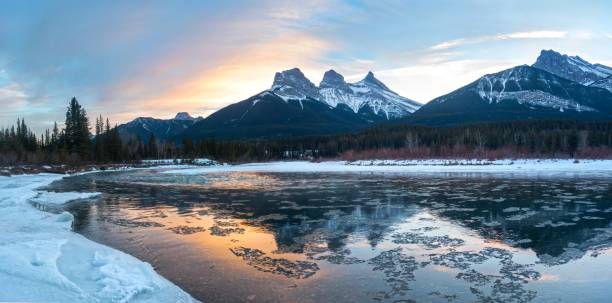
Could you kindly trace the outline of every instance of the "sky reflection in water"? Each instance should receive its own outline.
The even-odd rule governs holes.
[[[75,230],[94,240],[120,249],[151,263],[163,275],[202,301],[378,302],[475,302],[523,302],[576,301],[605,302],[612,293],[608,286],[612,283],[612,194],[609,178],[558,178],[516,177],[509,178],[487,175],[327,174],[267,173],[221,173],[197,176],[175,176],[142,170],[85,175],[65,179],[50,186],[55,190],[101,191],[101,199],[91,203],[74,202],[65,207],[76,216]]]

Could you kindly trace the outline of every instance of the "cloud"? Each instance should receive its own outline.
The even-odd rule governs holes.
[[[309,33],[307,29],[300,25],[312,16],[328,8],[326,0],[306,0],[298,5],[282,2],[266,7],[259,6],[254,10],[240,10],[242,17],[229,22],[225,19],[195,26],[196,30],[183,33],[181,38],[175,41],[176,47],[170,49],[149,60],[148,64],[134,70],[127,79],[105,89],[98,103],[104,106],[115,103],[119,109],[112,117],[122,123],[141,115],[160,117],[172,117],[176,111],[187,111],[195,115],[205,116],[227,105],[247,98],[270,86],[275,72],[292,67],[300,67],[307,75],[313,70],[319,70],[317,63],[326,53],[335,47],[330,41]]]
[[[102,114],[119,123],[144,115],[169,118],[177,111],[189,111],[206,115],[214,110],[252,95],[269,86],[275,71],[295,66],[304,67],[307,74],[332,46],[327,40],[312,34],[308,27],[312,18],[329,8],[329,0],[306,0],[296,3],[262,0],[256,5],[222,4],[211,2],[168,4],[161,2],[137,10],[140,5],[128,3],[114,4],[98,3],[92,7],[78,2],[70,6],[50,3],[38,14],[32,13],[37,7],[24,5],[17,10],[30,18],[0,18],[2,24],[0,32],[0,69],[8,70],[19,87],[0,81],[0,92],[3,104],[11,101],[12,115],[33,115],[37,108],[44,108],[49,115],[45,119],[62,121],[65,104],[70,97],[76,96],[92,115]],[[137,14],[123,13],[136,10]]]
[[[503,34],[490,35],[468,38],[463,38],[452,40],[446,41],[435,45],[430,48],[433,50],[443,50],[447,49],[461,46],[467,44],[473,44],[486,42],[493,41],[499,41],[515,39],[557,39],[566,37],[568,33],[564,31],[532,31],[528,32],[518,32]]]
[[[567,32],[559,31],[534,31],[530,32],[519,32],[507,34],[501,34],[495,36],[495,40],[520,39],[544,39],[563,38],[567,36]]]
[[[17,101],[24,100],[28,95],[21,89],[20,85],[16,83],[12,83],[4,86],[0,86],[0,102],[4,105],[10,106],[14,106],[14,102]]]
[[[28,106],[26,100],[28,96],[21,85],[18,83],[13,81],[8,75],[7,71],[2,69],[0,72],[0,104],[2,105],[2,109],[0,112],[0,118],[5,117],[9,122],[16,118],[14,113],[18,112]]]
[[[549,29],[563,29],[568,18],[561,18],[558,11],[549,12],[556,19],[530,18],[527,11],[517,22],[500,19],[515,11],[505,10],[481,14],[481,3],[452,2],[443,11],[424,1],[375,1],[311,0],[292,1],[262,0],[255,5],[247,0],[226,2],[210,1],[183,2],[155,1],[147,5],[137,2],[100,1],[95,3],[76,2],[53,2],[37,5],[24,1],[8,2],[0,13],[0,68],[10,73],[11,81],[0,81],[0,102],[5,106],[0,113],[0,124],[13,121],[16,115],[34,121],[63,121],[66,102],[75,95],[91,115],[103,114],[118,124],[143,115],[166,118],[178,111],[188,111],[200,115],[206,115],[224,106],[244,99],[270,86],[275,71],[299,66],[314,83],[321,78],[325,70],[332,68],[345,75],[348,81],[359,80],[370,70],[399,93],[423,102],[470,82],[487,72],[494,72],[512,65],[528,63],[541,48],[553,48],[596,58],[598,62],[610,62],[609,51],[602,47],[601,39],[612,38],[612,33],[605,27],[586,27],[592,32],[562,31],[513,31],[519,26],[538,28],[533,22],[546,25]],[[520,40],[510,48],[504,43],[492,43],[480,49],[477,42]],[[461,15],[455,12],[466,5],[473,8]],[[494,29],[480,26],[496,21]],[[588,10],[587,18],[592,18],[592,12]],[[542,5],[547,8],[560,6]],[[445,41],[431,47],[437,41]]]
[[[519,60],[466,59],[454,58],[451,56],[437,60],[433,58],[427,57],[417,63],[407,66],[383,70],[379,70],[374,72],[377,78],[378,78],[399,94],[415,100],[422,103],[428,102],[434,98],[450,92],[474,81],[484,75],[497,72],[524,63]]]
[[[245,99],[270,86],[275,72],[292,67],[299,67],[308,75],[321,74],[324,67],[316,62],[322,55],[335,46],[328,42],[303,33],[291,33],[265,41],[246,45],[243,49],[231,52],[216,60],[215,66],[200,71],[183,79],[182,83],[171,88],[158,96],[135,102],[137,105],[126,108],[125,116],[140,114],[146,114],[154,116],[170,116],[172,112],[180,110],[190,112],[197,115],[207,115],[228,104]],[[129,92],[131,84],[138,85],[138,81],[117,88],[117,94],[125,94]]]
[[[320,63],[325,54],[338,46],[329,40],[312,34],[300,27],[293,26],[295,20],[301,20],[324,8],[320,6],[306,5],[306,11],[297,12],[297,7],[284,7],[277,5],[274,10],[266,11],[265,17],[257,13],[250,14],[246,13],[244,18],[230,22],[207,23],[208,30],[195,30],[191,33],[185,33],[175,43],[176,47],[169,49],[146,61],[144,65],[136,67],[126,76],[124,81],[117,81],[112,85],[105,87],[97,103],[101,108],[115,108],[112,118],[120,122],[130,120],[137,116],[172,117],[176,111],[187,111],[192,114],[205,116],[224,106],[247,98],[270,86],[275,72],[292,67],[299,67],[307,74],[319,74],[323,67]],[[323,3],[315,0],[308,3]]]
[[[470,40],[465,38],[460,38],[462,39],[457,39],[443,42],[435,45],[431,47],[431,49],[436,50],[443,50],[463,45],[470,42]]]

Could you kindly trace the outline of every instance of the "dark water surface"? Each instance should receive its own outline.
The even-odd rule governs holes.
[[[52,184],[50,189],[58,191],[98,191],[103,195],[93,203],[75,202],[65,208],[76,216],[74,230],[93,240],[122,250],[152,264],[158,272],[203,302],[610,302],[612,295],[612,177],[523,177],[480,174],[441,174],[419,175],[355,173],[215,173],[186,176],[161,173],[155,169],[74,176]]]

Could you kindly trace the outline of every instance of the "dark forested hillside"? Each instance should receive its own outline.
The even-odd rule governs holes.
[[[344,104],[334,107],[313,99],[295,100],[286,101],[275,94],[267,91],[243,101],[225,107],[196,123],[184,132],[180,134],[179,138],[196,140],[210,137],[229,139],[258,138],[273,138],[294,136],[317,135],[355,131],[369,126],[374,121],[381,121],[381,117],[369,112],[361,112],[356,114]]]
[[[348,159],[380,157],[387,158],[472,157],[484,158],[519,157],[573,157],[606,158],[612,157],[612,122],[551,121],[533,121],[483,124],[445,128],[435,128],[422,126],[400,125],[375,127],[359,133],[316,137],[307,137],[278,140],[225,141],[205,140],[194,143],[191,154],[232,161],[267,160],[283,158],[317,157],[326,158],[335,158],[339,157]]]

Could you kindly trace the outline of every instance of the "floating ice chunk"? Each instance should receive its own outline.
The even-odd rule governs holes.
[[[489,227],[496,227],[501,225],[501,223],[497,221],[493,221],[489,222],[483,222],[482,224]]]
[[[533,226],[540,228],[550,226],[550,227],[554,227],[571,226],[576,225],[576,223],[567,222],[561,221],[554,223],[552,221],[548,220],[541,223],[539,223]]]
[[[65,203],[69,201],[92,198],[100,195],[100,193],[90,193],[68,192],[55,192],[41,191],[29,201],[40,204],[61,204]]]

